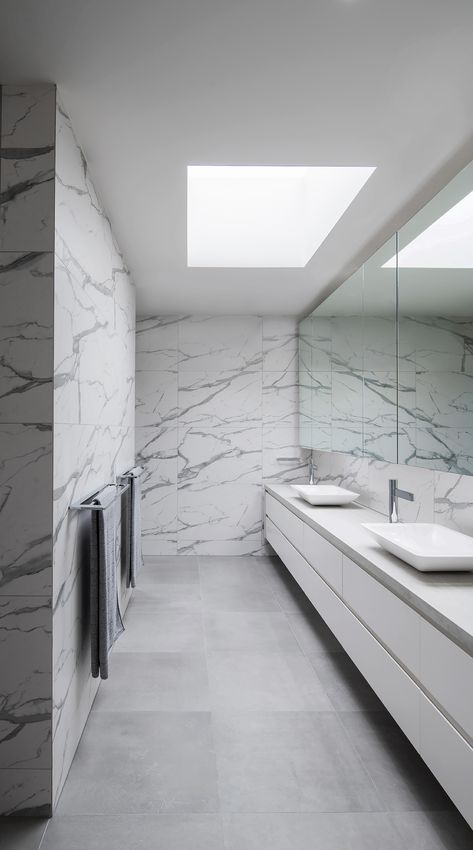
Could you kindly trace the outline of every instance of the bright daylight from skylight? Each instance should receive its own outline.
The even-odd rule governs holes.
[[[375,167],[349,166],[305,167],[297,166],[194,166],[187,167],[187,266],[192,267],[304,267],[344,213],[374,171]]]
[[[472,238],[473,222],[473,192],[471,192],[427,228],[399,252],[398,259],[399,267],[410,268],[473,268],[473,242]],[[394,268],[397,261],[394,255],[382,268]]]

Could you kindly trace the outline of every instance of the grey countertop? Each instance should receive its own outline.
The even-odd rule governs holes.
[[[473,573],[424,573],[417,571],[380,547],[367,530],[363,528],[362,523],[387,521],[385,517],[375,511],[353,504],[340,507],[314,507],[302,500],[289,485],[266,485],[266,491],[287,507],[345,554],[442,631],[468,653],[473,656]]]

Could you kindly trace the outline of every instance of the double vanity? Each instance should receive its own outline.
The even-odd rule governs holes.
[[[289,485],[267,486],[265,494],[265,534],[267,540],[444,788],[467,821],[473,828],[473,572],[420,572],[402,561],[378,544],[369,526],[383,528],[380,515],[353,502],[337,507],[316,507],[309,504]],[[407,536],[397,531],[403,545]]]

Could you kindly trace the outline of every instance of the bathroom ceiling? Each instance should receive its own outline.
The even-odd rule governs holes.
[[[303,314],[346,277],[396,228],[473,156],[473,3],[465,0],[291,0],[96,0],[0,0],[0,82],[56,81],[137,286],[139,314],[185,312]],[[373,165],[377,170],[304,268],[186,268],[186,190],[188,165]]]

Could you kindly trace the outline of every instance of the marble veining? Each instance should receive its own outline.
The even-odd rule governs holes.
[[[262,554],[267,551],[262,535],[262,483],[266,478],[275,481],[299,481],[305,479],[307,452],[299,447],[298,430],[297,332],[295,319],[268,317],[210,317],[145,317],[137,323],[136,367],[137,371],[136,432],[137,459],[146,469],[142,482],[144,551],[148,554]]]
[[[91,679],[88,614],[84,601],[88,592],[89,516],[68,510],[70,504],[109,482],[134,465],[135,292],[128,271],[114,239],[110,224],[94,188],[85,158],[76,141],[68,115],[62,105],[58,104],[56,131],[54,423],[54,474],[53,531],[54,549],[53,623],[55,636],[53,658],[54,683],[53,706],[53,799],[57,799],[67,774],[97,689],[97,682]],[[120,506],[117,502],[117,554],[122,566],[121,594],[123,606],[127,604],[129,593],[125,587],[125,552],[121,549]]]

